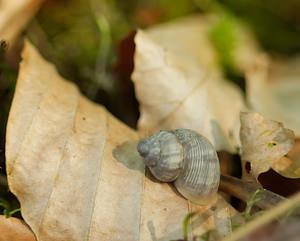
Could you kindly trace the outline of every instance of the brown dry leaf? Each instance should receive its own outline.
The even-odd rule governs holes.
[[[208,138],[215,146],[217,150],[226,150],[234,152],[239,144],[239,114],[241,110],[246,110],[242,94],[238,87],[223,79],[222,74],[218,68],[215,54],[207,33],[211,24],[205,17],[196,16],[168,23],[146,31],[138,31],[135,37],[136,50],[135,55],[135,67],[132,76],[135,85],[136,95],[140,103],[140,109],[139,130],[145,135],[161,129],[187,128],[195,130]]]
[[[273,168],[283,176],[290,178],[300,178],[300,139],[296,139],[294,145],[287,155],[287,157],[284,157],[282,158],[274,164]]]
[[[26,24],[36,12],[43,1],[41,0],[2,0],[0,3],[0,38],[10,43],[14,41],[14,40],[20,32],[25,26]]]
[[[210,240],[220,240],[225,237],[232,233],[232,228],[233,224],[232,220],[239,216],[235,209],[231,206],[221,197],[219,197],[212,210],[209,206],[205,206],[200,209],[196,208],[197,212],[195,214],[190,220],[190,226],[193,230],[192,235],[194,236],[189,236],[189,240],[193,240],[197,237],[200,237],[208,231],[210,231],[210,237],[209,235]]]
[[[34,241],[36,240],[34,235],[28,227],[22,221],[18,219],[13,217],[7,218],[4,216],[0,215],[0,241]]]
[[[270,60],[265,56],[261,56],[256,59],[256,63],[247,71],[247,98],[253,110],[259,112],[267,118],[282,122],[286,127],[292,129],[297,137],[300,137],[300,113],[299,109],[300,97],[300,83],[299,79],[300,73],[300,56],[291,59],[275,60]]]
[[[243,112],[241,115],[241,126],[240,135],[242,147],[242,160],[251,162],[251,173],[257,178],[259,174],[267,171],[271,168],[281,174],[288,166],[291,160],[282,157],[286,155],[293,146],[295,137],[293,131],[290,130],[283,127],[282,123],[266,119],[258,113],[250,112]]]
[[[23,57],[7,128],[6,159],[7,172],[10,190],[17,196],[21,204],[22,214],[39,240],[47,241],[52,240],[78,241],[87,240],[113,240],[132,241],[169,240],[182,238],[182,222],[187,213],[197,210],[203,212],[209,207],[201,207],[191,204],[176,193],[169,184],[156,182],[145,176],[145,167],[136,150],[137,134],[116,119],[102,107],[93,103],[82,96],[74,85],[60,77],[53,66],[42,58],[33,46],[26,41],[22,55]],[[203,233],[214,227],[213,225],[203,226]]]

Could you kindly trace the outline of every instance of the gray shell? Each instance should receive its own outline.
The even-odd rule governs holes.
[[[140,141],[137,148],[151,172],[158,180],[165,182],[173,182],[178,191],[186,198],[197,204],[205,204],[215,198],[218,189],[220,178],[220,169],[219,162],[216,151],[210,142],[204,137],[194,131],[187,129],[179,129],[172,131],[161,131],[148,138]]]

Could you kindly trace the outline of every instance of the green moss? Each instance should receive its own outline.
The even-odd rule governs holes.
[[[216,49],[218,53],[219,59],[221,66],[226,70],[230,70],[235,68],[234,49],[235,51],[236,44],[236,40],[235,25],[233,20],[229,15],[225,14],[224,14],[211,30],[210,35],[211,40]]]
[[[239,85],[242,90],[245,90],[245,79],[243,75],[238,71],[236,67],[235,54],[236,47],[238,39],[236,31],[236,19],[219,6],[216,11],[220,14],[220,18],[212,28],[210,32],[210,38],[217,52],[220,66],[223,70],[225,76],[230,80]]]
[[[288,0],[284,1],[276,0],[268,0],[264,1],[258,0],[217,0],[245,21],[250,25],[263,46],[269,51],[276,52],[283,54],[295,54],[300,51],[300,30],[299,26],[300,20],[299,14],[300,8],[300,1],[296,0]]]

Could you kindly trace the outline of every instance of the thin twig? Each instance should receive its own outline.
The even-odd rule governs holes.
[[[259,185],[253,182],[244,181],[240,179],[230,176],[221,175],[221,179],[220,183],[219,190],[223,192],[231,195],[238,198],[246,203],[256,191],[259,190],[261,191],[260,197],[255,204],[257,206],[263,209],[267,209],[271,208],[275,206],[279,203],[286,200],[287,199],[277,194],[267,190],[263,188]]]

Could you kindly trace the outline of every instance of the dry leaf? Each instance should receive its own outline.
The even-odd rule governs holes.
[[[39,240],[75,240],[113,240],[132,241],[169,240],[182,238],[182,222],[187,213],[206,208],[193,205],[177,194],[169,184],[156,182],[145,176],[143,163],[136,150],[137,134],[117,120],[102,107],[93,103],[82,96],[74,85],[60,77],[53,66],[43,59],[33,47],[26,41],[15,94],[10,112],[7,130],[6,154],[8,179],[10,188],[20,201],[23,216]],[[204,232],[213,226],[203,226]]]
[[[293,146],[295,137],[293,131],[290,130],[283,127],[282,123],[266,119],[258,113],[246,112],[241,113],[241,126],[240,135],[242,147],[242,160],[251,162],[251,173],[257,178],[259,174],[267,171],[271,168],[280,173],[287,168],[286,164],[289,160],[280,159],[285,155],[286,155]]]
[[[213,208],[213,210],[205,205],[202,209],[198,209],[199,213],[196,212],[189,221],[190,226],[193,230],[193,236],[189,236],[189,240],[193,240],[197,237],[200,237],[208,231],[210,231],[210,240],[220,240],[226,236],[230,235],[232,232],[232,220],[238,216],[236,210],[232,207],[221,197],[219,197],[216,203]]]
[[[294,145],[287,155],[287,157],[284,157],[280,159],[280,160],[276,162],[274,167],[272,167],[283,176],[290,178],[300,178],[300,140],[298,139],[296,139]]]
[[[208,138],[215,146],[217,150],[226,150],[234,152],[239,144],[239,111],[246,109],[241,92],[238,87],[224,80],[221,73],[218,69],[215,54],[209,41],[207,33],[209,27],[202,17],[193,17],[180,20],[151,29],[146,32],[138,31],[135,37],[136,50],[134,59],[135,67],[132,76],[135,85],[136,95],[140,103],[140,109],[139,130],[143,133],[149,133],[162,129],[189,128],[197,131]]]
[[[13,217],[7,218],[4,216],[0,215],[0,241],[34,241],[36,240],[34,235],[31,231],[22,221],[18,219]]]
[[[0,38],[10,43],[14,41],[14,40],[27,23],[36,12],[41,4],[43,0],[2,0],[0,3]]]
[[[250,68],[247,74],[247,97],[252,109],[260,113],[268,118],[282,122],[286,127],[292,129],[299,138],[300,135],[300,113],[299,109],[300,97],[300,84],[299,80],[300,72],[300,57],[284,60],[274,60],[270,61],[266,56],[261,56],[256,59],[256,64]]]

